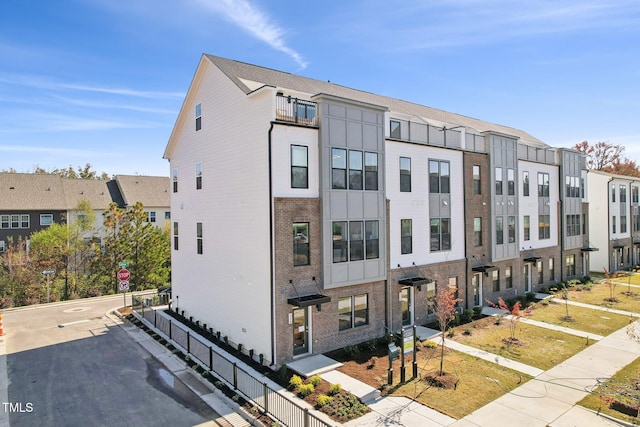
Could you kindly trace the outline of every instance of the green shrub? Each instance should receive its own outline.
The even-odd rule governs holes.
[[[303,383],[303,381],[301,377],[297,375],[294,375],[290,378],[289,383],[292,387],[296,388],[300,387]]]
[[[470,309],[464,309],[460,317],[462,323],[468,323],[472,320],[474,315],[474,311]]]
[[[525,295],[526,302],[530,302],[535,301],[535,293],[533,292],[527,292]]]
[[[437,348],[438,344],[436,342],[429,340],[428,340],[423,343],[423,346],[429,349]]]
[[[315,388],[313,384],[302,384],[298,386],[298,395],[303,398],[311,394],[315,391]]]
[[[309,378],[309,383],[310,383],[315,387],[317,387],[322,381],[322,377],[321,379],[320,375],[313,375],[313,376]]]
[[[363,345],[365,349],[366,350],[370,352],[375,352],[377,348],[378,340],[375,338],[374,338],[363,344]]]
[[[345,347],[344,346],[343,350],[347,357],[351,358],[355,358],[360,352],[359,346],[355,345],[350,345]]]
[[[341,384],[337,383],[338,384],[332,384],[329,389],[329,395],[332,396],[339,394],[342,391]]]
[[[479,318],[482,314],[483,307],[481,306],[475,306],[474,308],[473,306],[473,310],[474,316],[475,318]]]
[[[317,407],[320,408],[332,402],[333,398],[329,396],[322,394],[318,396],[317,401]]]
[[[542,286],[541,288],[540,286],[539,292],[541,293],[548,294],[549,292],[549,288],[546,286]]]

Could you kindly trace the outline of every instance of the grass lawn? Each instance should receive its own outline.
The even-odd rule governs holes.
[[[571,288],[569,292],[569,300],[595,305],[638,313],[640,313],[640,288],[633,287],[629,288],[625,283],[620,283],[614,288],[613,293],[618,302],[611,302],[607,301],[611,296],[611,291],[609,286],[602,283],[597,283],[590,290],[580,287]],[[555,295],[561,299],[561,292]],[[630,290],[632,294],[626,294]]]
[[[458,380],[455,389],[445,389],[432,386],[424,379],[425,375],[439,373],[440,348],[420,350],[419,369],[419,380],[413,380],[401,385],[396,385],[390,390],[390,394],[406,396],[435,409],[452,417],[459,419],[465,416],[517,387],[531,378],[528,376],[490,362],[479,359],[450,349],[446,349],[443,367],[444,372],[455,375]],[[411,374],[410,368],[407,374]]]
[[[458,342],[496,354],[543,370],[547,370],[577,353],[594,342],[579,337],[548,329],[525,324],[521,322],[517,322],[515,335],[519,340],[521,344],[506,344],[502,340],[510,337],[510,331],[509,320],[504,319],[499,326],[495,324],[496,319],[492,317],[487,317],[465,325],[455,328],[454,336],[450,338]]]
[[[579,330],[605,336],[629,324],[630,318],[631,317],[577,306],[568,305],[568,311],[569,315],[573,320],[563,320],[567,314],[567,307],[563,302],[559,303],[552,302],[546,306],[542,304],[536,304],[535,308],[528,317],[530,319]]]
[[[637,384],[640,380],[640,357],[616,373],[610,380],[593,391],[593,393],[582,399],[578,404],[591,409],[602,412],[621,420],[629,422],[635,425],[640,421],[637,417],[629,416],[610,408],[608,402],[612,399],[617,399],[627,404],[635,406],[640,405],[640,396],[638,392]],[[626,397],[620,395],[624,393],[630,394]]]

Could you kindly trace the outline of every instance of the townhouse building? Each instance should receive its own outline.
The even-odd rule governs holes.
[[[610,272],[627,269],[640,264],[640,217],[639,206],[640,178],[629,176],[617,175],[591,169],[587,175],[587,187],[590,200],[588,216],[590,220],[590,245],[600,250],[591,254],[591,269],[602,273],[605,269]]]
[[[149,221],[161,226],[170,214],[169,177],[156,177],[117,175],[110,181],[98,180],[67,179],[56,175],[44,174],[10,173],[0,173],[0,252],[4,252],[10,241],[16,242],[20,239],[28,241],[30,235],[54,223],[74,222],[83,212],[77,209],[81,201],[88,202],[93,209],[96,218],[93,229],[98,230],[102,227],[104,213],[110,203],[115,202],[123,209],[134,204],[138,201],[142,202],[149,216]],[[87,235],[86,238],[95,237]]]
[[[213,328],[267,364],[278,366],[293,359],[384,336],[402,328],[432,320],[436,290],[443,286],[456,291],[461,309],[484,305],[486,300],[521,295],[557,281],[584,274],[589,268],[562,269],[568,257],[583,254],[584,228],[565,227],[566,218],[588,213],[586,200],[573,189],[584,181],[584,160],[578,152],[550,147],[524,131],[318,80],[205,54],[201,58],[164,153],[171,170],[172,272],[173,308]],[[561,190],[567,177],[571,190],[568,196]]]

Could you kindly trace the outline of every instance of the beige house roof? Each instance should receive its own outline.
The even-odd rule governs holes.
[[[170,207],[170,179],[167,177],[145,176],[125,175],[117,175],[115,179],[123,199],[125,205],[130,206],[138,202],[142,203],[144,207]]]
[[[65,192],[66,201],[68,209],[75,209],[80,201],[87,201],[93,209],[106,209],[113,200],[108,190],[107,181],[99,180],[64,179],[62,179]]]
[[[0,173],[0,210],[58,210],[62,211],[67,210],[67,201],[65,195],[62,178],[56,175],[13,173]]]
[[[232,81],[243,91],[248,94],[260,86],[256,82],[266,86],[288,89],[314,95],[322,93],[386,107],[391,111],[416,116],[428,120],[433,120],[456,126],[463,126],[470,130],[475,130],[479,132],[492,131],[517,137],[526,144],[538,147],[549,147],[548,145],[524,131],[517,129],[421,105],[398,99],[358,90],[328,82],[321,81],[271,69],[206,54],[204,56],[223,72]]]

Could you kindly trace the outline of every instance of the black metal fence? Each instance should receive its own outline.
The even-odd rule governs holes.
[[[280,96],[276,96],[276,120],[312,126],[317,126],[317,103],[296,98],[289,96]]]
[[[224,382],[235,391],[247,400],[284,425],[291,427],[331,427],[335,425],[328,423],[290,399],[290,398],[274,389],[228,358],[208,342],[184,325],[152,307],[153,301],[143,295],[135,295],[133,299],[132,308],[136,317],[143,319],[158,332],[162,333],[176,344],[194,360]]]

